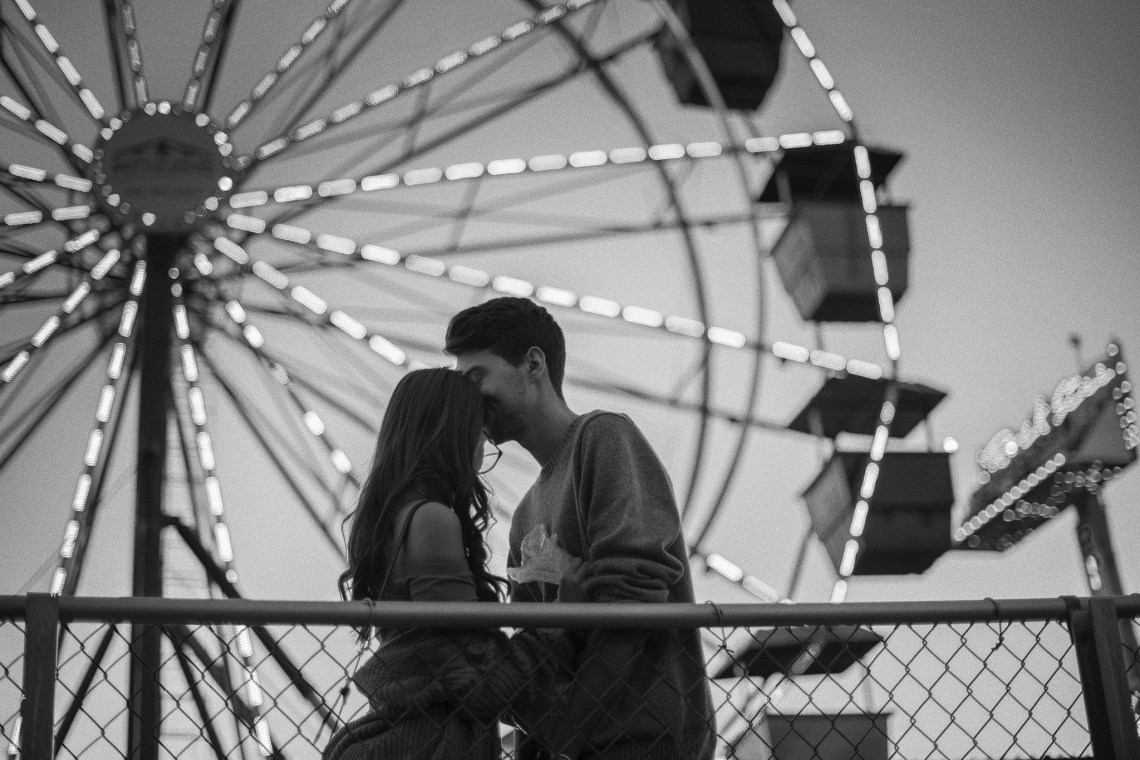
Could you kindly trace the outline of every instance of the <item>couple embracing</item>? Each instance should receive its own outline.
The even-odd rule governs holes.
[[[578,416],[566,404],[561,389],[566,359],[563,332],[545,309],[524,298],[503,297],[463,310],[450,321],[445,349],[456,358],[457,368],[411,371],[397,384],[385,413],[371,471],[354,514],[348,541],[349,567],[341,577],[342,594],[353,600],[501,601],[509,583],[487,570],[488,495],[480,476],[494,464],[500,443],[516,441],[542,466],[539,475],[514,512],[510,526],[509,595],[512,602],[693,602],[694,596],[679,515],[668,476],[648,442],[628,417],[599,410]],[[382,630],[377,652],[353,677],[370,702],[369,712],[336,732],[324,751],[327,759],[400,758],[492,760],[503,755],[498,726],[500,719],[518,727],[515,760],[706,760],[712,756],[715,731],[698,630],[684,629],[563,631],[551,629],[522,630],[511,636],[488,630]]]

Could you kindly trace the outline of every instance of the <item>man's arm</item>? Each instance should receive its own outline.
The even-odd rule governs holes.
[[[680,535],[680,518],[667,474],[652,448],[629,419],[618,415],[603,415],[590,421],[583,435],[577,494],[590,544],[585,564],[573,579],[585,601],[620,602],[665,602],[669,597],[670,587],[682,578],[685,566],[669,551]],[[622,694],[635,673],[649,632],[630,630],[596,630],[591,633],[575,674],[575,685],[567,707],[561,753],[574,760],[589,746],[601,718],[622,708]]]

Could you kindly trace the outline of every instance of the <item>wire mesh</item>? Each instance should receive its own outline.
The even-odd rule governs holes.
[[[173,620],[148,624],[101,621],[63,623],[58,645],[55,721],[56,755],[63,758],[129,756],[131,643],[155,628],[162,634],[160,753],[176,758],[340,757],[369,756],[427,757],[444,747],[446,757],[523,758],[515,729],[522,727],[548,746],[574,738],[567,706],[576,681],[601,650],[621,639],[651,653],[655,637],[671,636],[677,629],[633,630],[418,628],[384,632],[359,644],[355,627],[330,624],[198,624]],[[704,628],[700,663],[712,700],[710,716],[702,700],[703,689],[678,690],[674,679],[678,663],[647,657],[606,674],[589,741],[598,752],[632,744],[647,757],[698,756],[685,732],[715,731],[717,757],[753,760],[819,759],[1068,758],[1093,756],[1076,653],[1065,620],[994,620],[959,623],[866,625],[853,620],[850,624]],[[17,718],[23,691],[23,625],[0,622],[0,734],[10,757],[18,756]],[[1140,652],[1126,644],[1123,660],[1128,671],[1140,670]],[[703,722],[693,730],[692,715]]]
[[[23,695],[23,646],[25,631],[22,621],[16,620],[5,620],[0,617],[0,751],[4,751],[6,757],[15,754],[18,741],[20,711]]]

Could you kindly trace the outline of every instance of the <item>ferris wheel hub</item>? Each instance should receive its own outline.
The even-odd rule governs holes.
[[[203,114],[186,113],[167,104],[149,103],[142,107],[125,112],[102,131],[92,167],[95,182],[99,185],[99,202],[114,217],[133,219],[156,232],[175,233],[188,230],[217,207],[233,184],[232,162],[229,157],[232,147],[225,134]]]

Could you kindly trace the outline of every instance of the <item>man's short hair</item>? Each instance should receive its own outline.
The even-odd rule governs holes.
[[[562,386],[565,367],[565,340],[562,330],[545,308],[525,298],[504,296],[467,308],[453,316],[448,326],[445,341],[445,352],[455,355],[471,351],[488,350],[516,366],[521,365],[530,347],[538,347],[545,354],[549,377],[557,395],[563,399]]]

